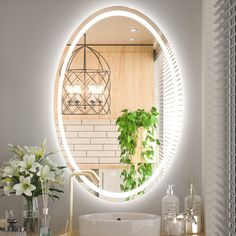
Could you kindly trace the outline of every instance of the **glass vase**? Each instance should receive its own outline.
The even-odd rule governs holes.
[[[33,197],[29,198],[24,198],[23,209],[23,224],[25,229],[29,234],[32,233],[37,233],[39,228],[38,222],[39,216],[39,212],[38,201],[36,197]]]
[[[40,236],[51,236],[50,222],[50,218],[51,218],[49,214],[48,213],[48,208],[44,208],[43,211],[43,215],[41,219],[40,230]]]

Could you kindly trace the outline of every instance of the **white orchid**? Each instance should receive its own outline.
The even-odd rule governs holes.
[[[25,178],[24,176],[20,176],[19,181],[20,179],[20,183],[14,185],[13,187],[16,191],[16,195],[20,195],[25,194],[27,196],[32,196],[32,191],[33,191],[37,188],[32,184],[31,183],[31,177],[27,177]]]
[[[40,178],[41,181],[50,180],[50,181],[54,181],[55,179],[55,173],[52,171],[51,171],[49,166],[48,165],[44,165],[46,166],[41,167],[40,171],[37,174]]]
[[[23,161],[20,161],[19,164],[21,173],[22,172],[26,172],[30,171],[32,172],[36,172],[37,168],[41,167],[41,165],[37,162],[35,162],[35,156],[33,155],[26,155],[23,157]]]

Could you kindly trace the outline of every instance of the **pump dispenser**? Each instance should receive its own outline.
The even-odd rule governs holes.
[[[178,213],[179,211],[179,199],[175,194],[174,196],[174,191],[173,189],[174,185],[168,185],[167,191],[167,195],[162,198],[162,217],[164,217],[164,214],[173,213]]]
[[[176,185],[168,185],[167,194],[168,195],[173,195],[173,191],[174,193],[173,188],[173,187]]]

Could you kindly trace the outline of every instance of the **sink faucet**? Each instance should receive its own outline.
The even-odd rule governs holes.
[[[92,170],[84,170],[80,171],[75,171],[70,174],[69,179],[69,218],[67,222],[68,230],[67,229],[67,234],[68,236],[72,236],[73,226],[73,205],[74,201],[73,192],[74,188],[73,187],[73,178],[79,176],[85,176],[89,178],[98,186],[99,184],[99,178],[97,174]]]

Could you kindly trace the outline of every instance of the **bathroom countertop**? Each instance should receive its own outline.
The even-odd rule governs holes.
[[[205,236],[205,234],[203,233],[199,233],[201,234],[189,234],[185,236]]]
[[[195,234],[187,235],[185,236],[205,236],[205,234],[203,233],[199,234]],[[67,236],[67,234],[63,233],[65,234],[57,234],[55,235],[62,236]],[[77,236],[79,236],[79,233],[77,232],[74,234]],[[96,236],[95,234],[94,236]]]
[[[203,233],[199,233],[201,234],[188,234],[185,236],[205,236],[205,234]],[[162,234],[162,236],[163,236],[163,235]]]
[[[205,234],[203,233],[199,234],[195,234],[187,235],[185,236],[205,236]],[[59,234],[55,234],[55,235],[60,236],[66,236],[68,235],[64,233],[63,235],[63,233],[61,234],[57,233]],[[79,233],[77,233],[73,236],[79,236]],[[94,236],[96,236],[95,234]],[[31,236],[32,236],[32,235],[31,234]],[[162,234],[162,236],[163,236],[163,235]]]

